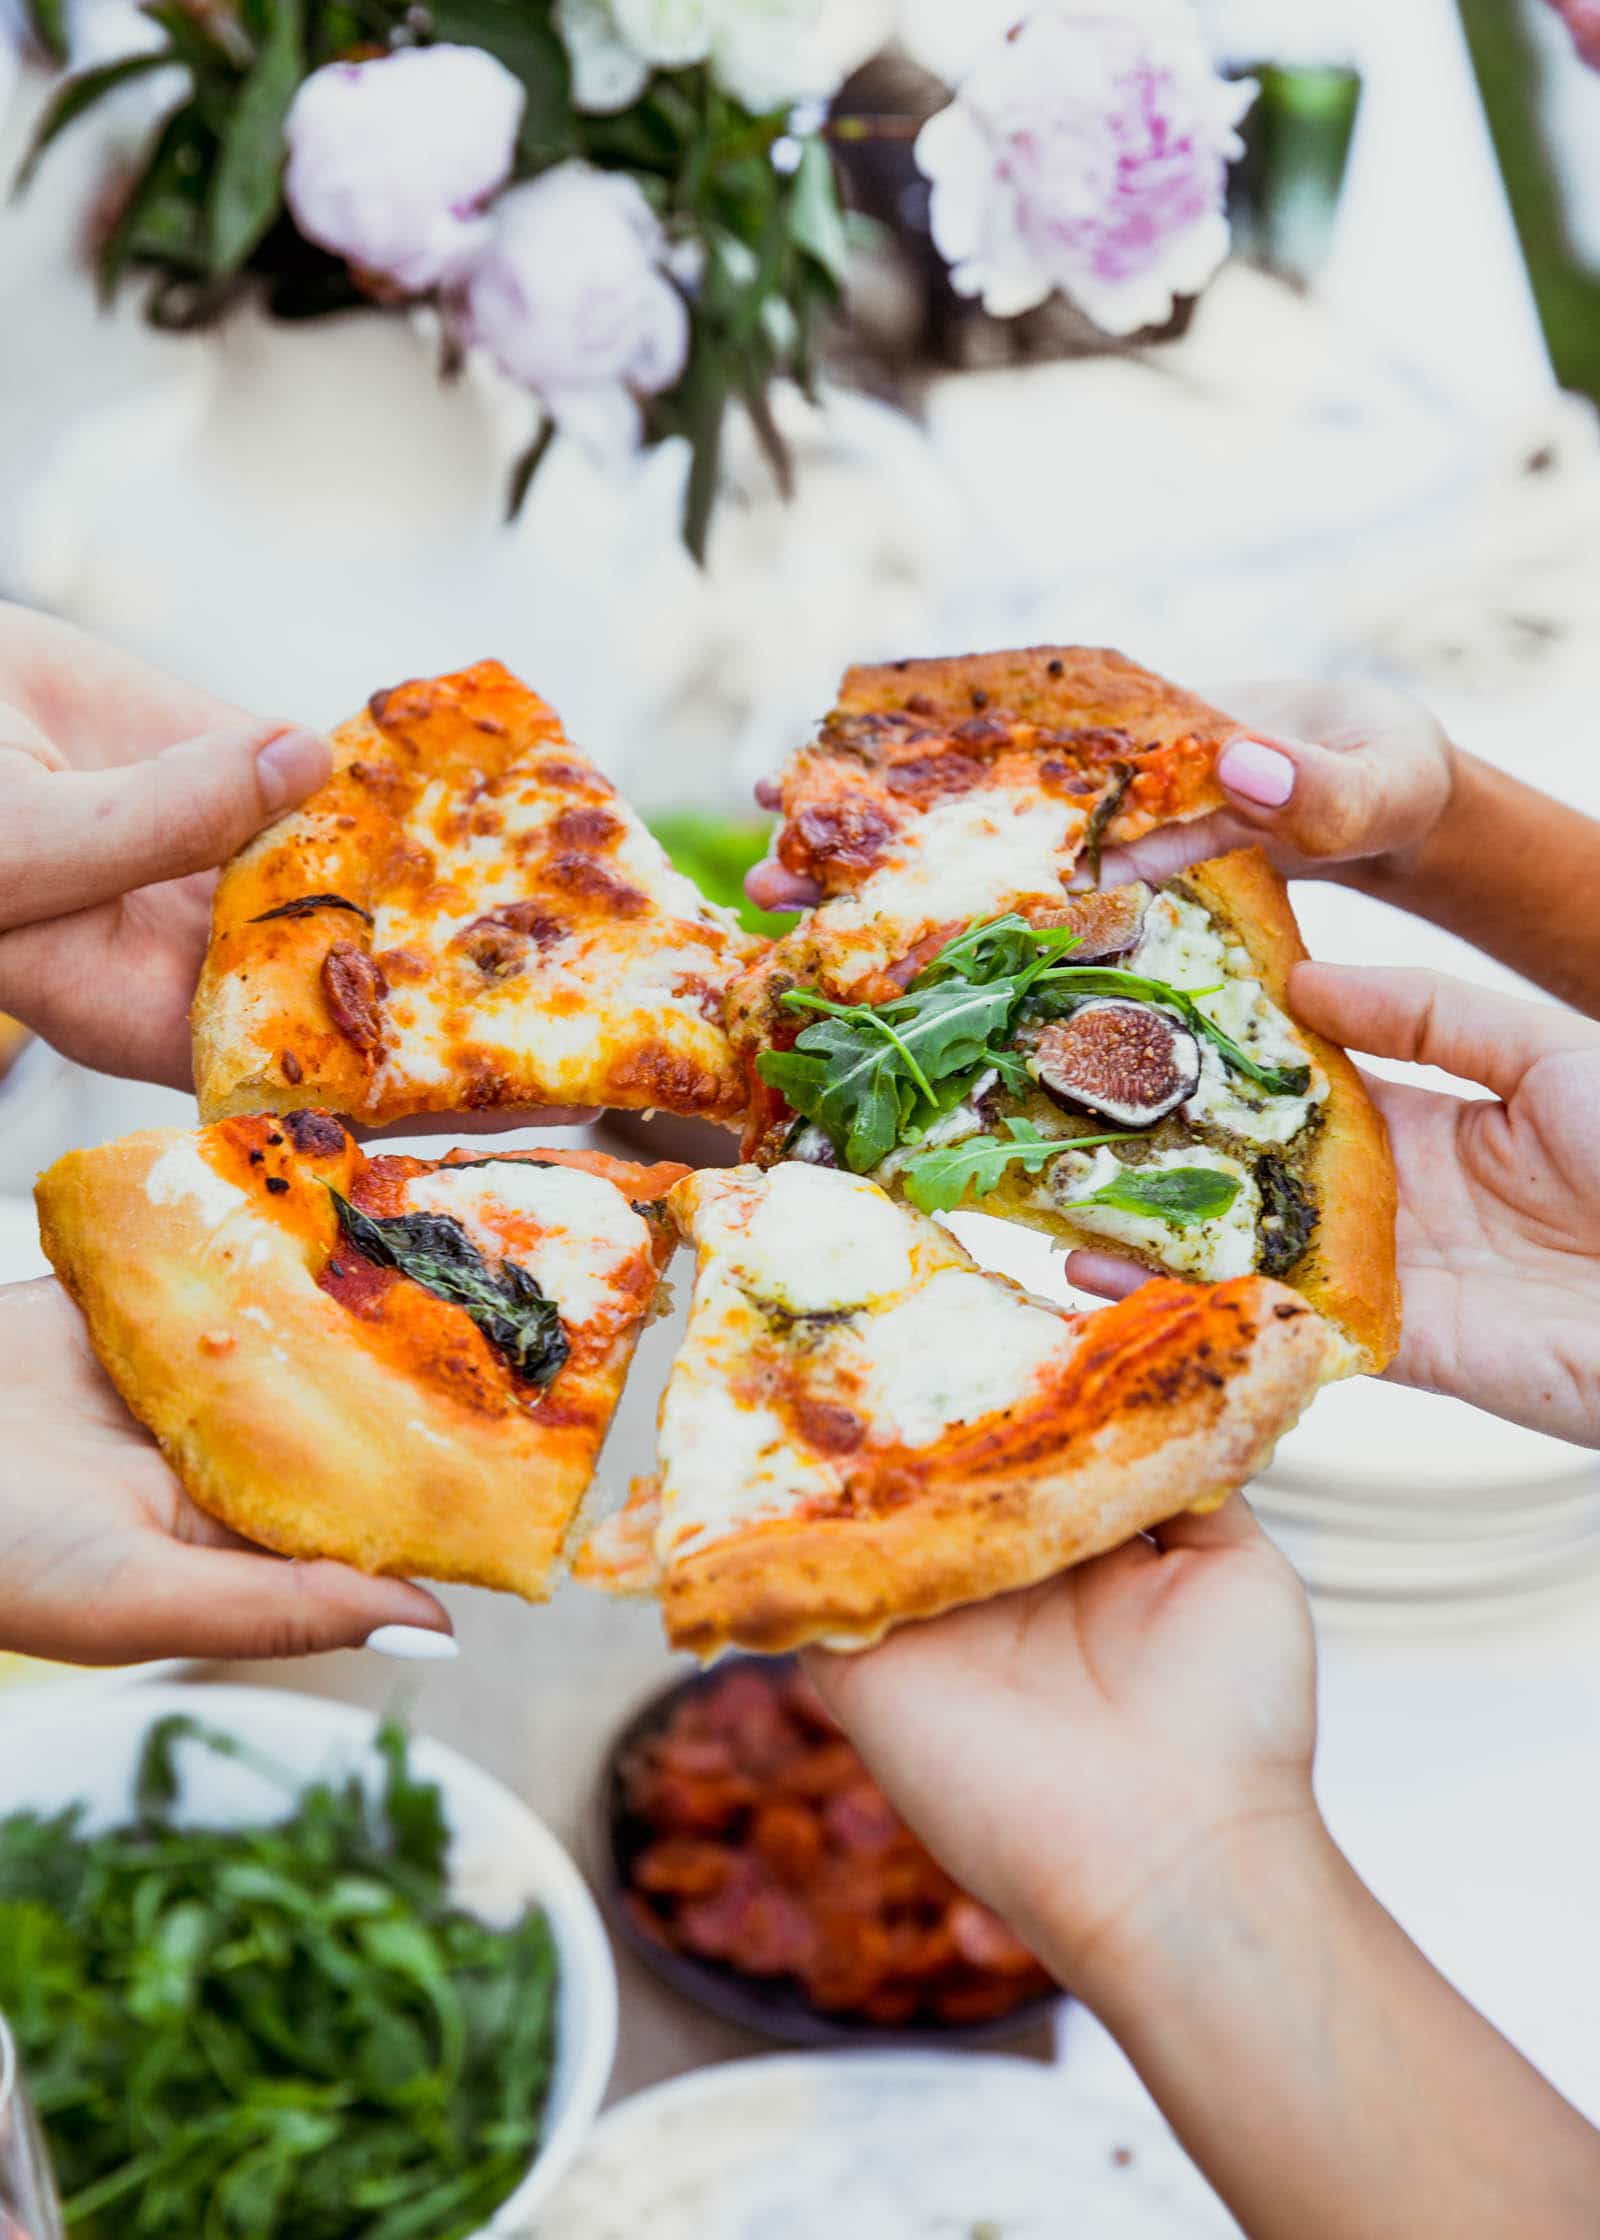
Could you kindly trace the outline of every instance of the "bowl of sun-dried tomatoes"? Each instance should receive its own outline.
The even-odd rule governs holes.
[[[797,2043],[985,2044],[1035,2025],[1061,1993],[1050,1977],[1000,1918],[958,1887],[901,1821],[792,1659],[731,1658],[662,1692],[631,1719],[607,1755],[600,1796],[612,1920],[625,1941],[665,1982],[724,2016],[777,2039]]]

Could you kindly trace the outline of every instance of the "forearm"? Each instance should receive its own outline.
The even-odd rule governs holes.
[[[1422,2233],[1451,2234],[1451,2240],[1500,2240],[1535,2232],[1544,2240],[1592,2235],[1600,2192],[1600,2136],[1442,1979],[1360,1882],[1317,1822],[1304,1826],[1273,1823],[1233,1838],[1225,1858],[1197,1861],[1147,1914],[1137,1938],[1095,1955],[1086,1994],[1128,2053],[1184,2144],[1253,2240],[1406,2240]]]
[[[1450,801],[1430,835],[1407,855],[1349,866],[1343,875],[1352,885],[1445,927],[1579,1009],[1600,1016],[1600,823],[1472,756],[1457,753]]]

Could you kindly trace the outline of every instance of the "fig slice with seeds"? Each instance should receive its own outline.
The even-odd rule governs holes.
[[[1061,909],[1035,917],[1032,921],[1037,927],[1068,927],[1076,937],[1076,944],[1065,961],[1076,964],[1104,961],[1127,953],[1137,945],[1154,890],[1140,881],[1118,887],[1091,890],[1069,896]]]
[[[1147,1127],[1169,1114],[1197,1091],[1202,1057],[1196,1037],[1169,1015],[1149,1005],[1117,997],[1086,1001],[1066,1019],[1049,1025],[1042,1033],[1027,1064],[1040,1087],[1057,1102],[1130,1127]]]

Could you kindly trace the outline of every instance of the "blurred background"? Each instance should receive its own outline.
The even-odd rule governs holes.
[[[557,439],[510,523],[503,492],[527,437],[526,393],[486,363],[445,384],[432,312],[352,309],[315,319],[272,319],[255,299],[199,332],[146,320],[136,286],[100,308],[85,265],[115,183],[150,130],[152,78],[131,84],[55,146],[26,195],[0,206],[0,593],[52,609],[252,707],[328,725],[397,679],[497,655],[537,685],[719,900],[762,847],[749,793],[824,713],[847,662],[1045,641],[1108,643],[1226,702],[1226,679],[1288,672],[1382,678],[1432,702],[1463,745],[1600,814],[1600,81],[1548,0],[1203,0],[1204,36],[1223,71],[1259,82],[1230,186],[1231,258],[1160,326],[1113,341],[1060,297],[1004,320],[952,290],[908,137],[836,136],[848,211],[843,299],[820,333],[814,396],[780,384],[767,402],[794,469],[784,492],[769,427],[736,407],[725,428],[703,566],[679,535],[691,462],[681,436],[607,465]],[[1600,1844],[1588,1770],[1600,1700],[1585,1613],[1600,1588],[1600,1490],[1587,1456],[1425,1397],[1371,1384],[1327,1394],[1258,1491],[1316,1593],[1324,1629],[1328,1810],[1358,1866],[1452,1976],[1593,2116],[1600,2116],[1600,2004],[1592,1898]],[[462,1595],[464,1669],[428,1676],[424,1707],[572,1832],[587,1810],[600,1733],[665,1663],[645,1614],[560,1604],[536,1623]],[[17,1194],[59,1149],[188,1110],[177,1096],[94,1080],[23,1046],[0,1096],[0,1189]],[[833,116],[924,118],[943,102],[989,0],[884,0]],[[1450,938],[1330,886],[1296,893],[1310,947],[1333,958],[1422,962],[1509,982]],[[673,2007],[625,1976],[622,2081],[640,2083],[752,2042],[735,2030],[695,2037]],[[16,169],[54,80],[0,0],[0,172]],[[124,51],[126,0],[69,0],[65,39],[80,66]],[[977,1219],[967,1241],[1040,1290],[1061,1289],[1047,1254]],[[651,1398],[633,1396],[611,1452],[617,1486],[648,1445]],[[31,1222],[18,1197],[0,1207],[5,1272],[30,1272]],[[351,1663],[292,1681],[379,1700]]]

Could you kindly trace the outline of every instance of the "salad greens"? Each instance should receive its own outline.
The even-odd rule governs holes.
[[[1126,1167],[1086,1197],[1061,1203],[1065,1212],[1101,1207],[1159,1221],[1176,1231],[1220,1216],[1228,1211],[1239,1193],[1240,1180],[1211,1167],[1179,1167],[1153,1171]]]
[[[1012,1141],[980,1135],[918,1153],[905,1164],[901,1177],[907,1199],[927,1214],[956,1209],[970,1187],[978,1198],[990,1195],[1011,1165],[1020,1165],[1028,1174],[1037,1174],[1066,1151],[1086,1150],[1106,1144],[1138,1140],[1126,1132],[1070,1138],[1046,1137],[1028,1120],[1013,1116],[1004,1122]]]
[[[518,2184],[538,2145],[553,2061],[557,1962],[548,1924],[536,1910],[508,1929],[492,1929],[451,1905],[445,1871],[449,1840],[436,1787],[411,1775],[404,1734],[390,1723],[377,1736],[387,1776],[376,1800],[355,1780],[307,1785],[279,1824],[218,1832],[174,1826],[175,1744],[186,1738],[227,1756],[251,1756],[232,1738],[178,1715],[151,1727],[139,1775],[135,1823],[106,1833],[84,1833],[80,1809],[0,1819],[0,1990],[44,2125],[74,2240],[455,2240],[478,2229]]]
[[[343,1235],[367,1259],[407,1275],[440,1298],[462,1307],[519,1380],[541,1386],[551,1382],[566,1362],[570,1349],[556,1306],[533,1277],[509,1259],[492,1269],[462,1225],[450,1216],[425,1211],[381,1218],[362,1213],[328,1184]]]
[[[1062,1016],[1089,996],[1118,995],[1164,1007],[1213,1043],[1229,1066],[1273,1095],[1300,1095],[1309,1087],[1309,1067],[1273,1068],[1261,1065],[1198,1009],[1194,992],[1115,968],[1070,963],[1077,937],[1066,928],[1034,929],[1018,914],[976,924],[947,944],[897,998],[878,1006],[833,1003],[813,990],[790,989],[781,999],[786,1009],[818,1013],[789,1050],[761,1052],[757,1071],[800,1114],[824,1130],[840,1160],[854,1173],[870,1173],[899,1145],[914,1142],[993,1070],[1018,1095],[1031,1084],[1013,1039],[1023,1022]]]

